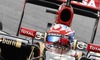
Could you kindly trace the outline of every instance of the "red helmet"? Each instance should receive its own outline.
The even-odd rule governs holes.
[[[72,31],[70,28],[65,25],[59,24],[55,24],[55,25],[51,27],[48,31],[48,33],[46,39],[46,43],[49,44],[57,44],[63,46],[67,48],[70,48],[70,43],[69,36]]]
[[[50,28],[47,32],[50,33],[60,34],[63,35],[67,35],[67,36],[71,34],[72,32],[72,31],[68,26],[61,24],[56,24]]]

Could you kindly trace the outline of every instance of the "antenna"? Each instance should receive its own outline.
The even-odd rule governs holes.
[[[16,36],[19,36],[19,33],[22,22],[24,15],[24,13],[27,1],[25,0],[24,3],[23,9],[22,12],[20,21],[17,32]]]

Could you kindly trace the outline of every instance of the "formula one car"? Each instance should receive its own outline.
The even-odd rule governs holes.
[[[1,54],[0,59],[3,60],[11,60],[9,59],[13,60],[11,59],[18,60],[36,60],[40,59],[39,60],[43,59],[45,60],[45,58],[49,60],[50,59],[60,59],[58,58],[64,59],[65,57],[65,56],[60,57],[59,55],[55,53],[55,54],[48,51],[49,50],[45,51],[45,47],[43,41],[42,42],[35,42],[32,44],[28,42],[30,41],[22,38],[21,38],[9,35],[10,34],[6,34],[3,32],[4,33],[0,33],[1,38],[0,40]],[[95,52],[100,52],[100,47],[99,45],[91,44],[87,44],[83,42],[79,42],[76,44],[76,42],[75,41],[73,46],[75,46],[75,43],[76,45],[76,48],[74,47],[76,49],[75,52],[77,49],[78,55],[79,60],[86,59],[84,60],[88,59],[87,60],[95,59],[99,59],[99,55],[100,56],[98,53]],[[41,40],[45,39],[43,38],[40,39],[39,35],[40,36],[41,35],[43,37],[47,34],[45,33],[40,33],[39,31],[37,35],[36,33],[37,37],[36,36],[35,40],[42,41],[40,40],[43,39]],[[87,46],[87,49],[90,53],[89,52],[87,56],[82,53],[82,51],[86,53],[85,49]],[[74,60],[75,60],[75,57],[70,56],[66,56],[67,59]],[[13,52],[13,55],[8,55],[11,54],[12,54]],[[74,53],[74,50],[70,50],[73,51]],[[50,49],[50,46],[49,47]],[[5,50],[6,49],[8,50]]]
[[[88,43],[85,42],[82,42],[82,41],[77,41],[77,40],[74,40],[74,44],[72,45],[73,49],[71,50],[71,52],[75,52],[76,51],[78,53],[78,56],[77,57],[78,57],[78,60],[92,60],[93,58],[95,60],[99,59],[100,54],[99,53],[100,51],[99,50],[100,49],[100,46],[99,45],[92,44],[90,43],[89,45]],[[39,47],[40,47],[41,50],[41,53],[40,53],[41,56],[43,54],[44,58],[45,58],[45,56],[48,57],[46,59],[53,59],[54,60],[55,59],[55,56],[57,58],[58,55],[58,60],[60,58],[59,55],[56,54],[56,53],[53,54],[52,52],[49,52],[48,50],[47,51],[45,51],[45,46],[44,45],[45,45],[45,42],[44,41],[45,41],[46,37],[45,35],[47,35],[46,33],[43,33],[43,32],[37,32],[35,30],[30,31],[28,28],[21,28],[21,31],[24,30],[24,31],[30,31],[32,33],[33,32],[34,33],[34,36],[37,36],[35,37],[34,42],[37,42]],[[74,57],[70,56],[70,58],[71,60],[75,60],[75,58]],[[21,34],[24,34],[26,36],[27,34],[24,33],[23,32],[20,32]],[[66,57],[66,59],[69,59],[69,56]],[[50,45],[49,48],[51,48],[51,46],[53,46],[53,45]],[[64,56],[61,58],[64,59]],[[44,55],[44,53],[46,54]],[[34,59],[33,57],[32,59]],[[41,58],[41,57],[38,57]],[[45,52],[46,52],[46,53]],[[50,58],[51,57],[51,58]]]
[[[95,52],[100,53],[100,46],[92,44],[94,42],[94,40],[96,32],[98,25],[100,13],[99,9],[98,9],[100,1],[98,0],[96,0],[92,1],[94,0],[83,1],[83,5],[81,2],[82,0],[75,1],[67,0],[68,1],[64,0],[25,0],[25,4],[24,5],[21,19],[18,30],[17,35],[18,37],[19,33],[20,33],[20,34],[28,36],[28,37],[32,37],[32,43],[29,43],[29,40],[17,37],[7,34],[2,34],[1,32],[0,36],[1,34],[0,44],[1,50],[1,54],[0,58],[6,60],[60,60],[58,59],[63,60],[80,60],[84,59],[86,60],[97,59],[96,57],[100,58],[99,57],[99,55],[95,54]],[[74,13],[90,17],[95,18],[97,19],[94,27],[92,38],[90,42],[91,44],[88,44],[88,43],[76,40],[74,40],[74,43],[72,45],[73,49],[69,50],[72,52],[76,52],[74,51],[78,52],[77,57],[76,56],[66,55],[60,54],[60,55],[55,53],[54,51],[50,52],[50,51],[46,49],[45,45],[46,37],[48,34],[46,33],[38,32],[35,30],[25,28],[21,27],[22,20],[24,15],[24,11],[26,3],[30,3],[39,5],[49,7],[55,9],[57,9],[57,11],[52,10],[48,10],[47,8],[46,12],[51,12],[49,13],[57,14],[57,17],[55,21],[55,24],[63,24],[69,27],[71,27],[72,20],[73,16]],[[50,45],[49,48],[52,49],[51,46],[54,48],[55,47],[59,47],[55,45]],[[49,23],[47,27],[48,27],[48,29],[54,24]],[[94,5],[94,1],[96,1],[96,5]],[[91,56],[91,51],[94,51],[94,54],[93,52]],[[61,49],[66,49],[62,47],[61,47]],[[98,13],[98,14],[95,13],[99,12]],[[88,4],[85,4],[86,3]],[[93,7],[90,7],[91,6]]]
[[[91,0],[85,1],[86,0],[81,1],[83,0],[73,1],[67,0],[69,1],[63,0],[41,0],[43,1],[39,0],[33,0],[35,1],[31,0],[27,0],[26,3],[29,3],[38,5],[47,7],[55,9],[57,9],[57,11],[55,10],[48,10],[47,8],[46,12],[53,13],[53,14],[57,14],[57,19],[56,17],[55,23],[59,24],[63,24],[67,26],[71,27],[71,24],[74,12],[75,14],[79,14],[85,16],[86,16],[97,19],[95,23],[93,31],[91,41],[90,39],[90,43],[93,43],[94,42],[95,34],[96,36],[96,31],[98,27],[99,17],[100,16],[99,11],[100,13],[99,9],[99,5],[100,1],[96,0]],[[88,50],[86,49],[88,45],[87,43],[83,42],[79,42],[75,41],[74,44],[74,48],[75,50],[77,46],[78,51],[80,51],[84,52],[85,50],[85,53],[88,53]],[[42,37],[43,39],[43,36],[40,32],[40,35],[37,37],[36,38],[37,41],[39,37],[40,41]],[[52,23],[48,23],[48,26],[46,27],[50,28],[52,25]],[[18,31],[17,36],[19,32],[20,31]],[[29,33],[28,36],[30,35]],[[26,33],[25,35],[27,35]]]

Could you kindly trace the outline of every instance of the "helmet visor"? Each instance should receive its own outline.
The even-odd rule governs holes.
[[[59,41],[61,37],[60,36],[48,35],[46,39],[47,39],[47,42],[53,42],[51,43],[58,42]]]

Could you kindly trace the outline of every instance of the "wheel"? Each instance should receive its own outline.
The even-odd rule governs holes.
[[[72,47],[74,49],[74,51],[77,47],[78,40],[75,39],[73,44]]]

